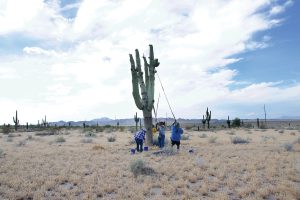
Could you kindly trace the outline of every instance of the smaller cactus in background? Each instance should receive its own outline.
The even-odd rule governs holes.
[[[210,127],[211,113],[211,111],[208,112],[208,109],[207,107],[206,114],[206,118],[208,130]]]
[[[48,123],[47,124],[46,114],[44,119],[42,119],[42,124],[45,126],[43,127],[47,127]]]
[[[87,127],[86,126],[86,123],[84,121],[83,123],[83,128]]]
[[[203,114],[202,125],[203,123],[203,128],[205,128],[206,120]]]
[[[260,125],[259,118],[257,118],[257,127],[260,128]]]
[[[136,114],[134,116],[134,120],[136,124],[136,131],[138,131],[138,124],[140,120],[141,119],[137,117],[137,111]],[[141,127],[141,122],[140,124],[140,129]]]
[[[17,131],[19,125],[19,121],[17,111],[16,109],[16,115],[17,116],[13,117],[13,120],[15,124],[15,130]]]
[[[29,129],[28,122],[26,124],[26,130],[28,130]]]
[[[229,118],[229,115],[227,121],[228,128],[230,128],[230,124],[231,122]]]

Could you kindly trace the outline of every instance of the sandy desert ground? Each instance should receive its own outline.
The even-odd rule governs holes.
[[[82,128],[61,130],[58,135],[38,136],[42,134],[47,134],[49,130],[38,132],[17,132],[7,135],[0,133],[0,199],[84,199],[224,199],[290,199],[300,199],[300,129],[296,128],[274,129],[231,129],[198,131],[186,130],[184,139],[179,153],[168,148],[160,154],[158,147],[151,147],[149,151],[132,155],[129,150],[135,146],[132,142],[132,133],[128,131],[108,130],[97,132],[91,129],[83,130]],[[130,167],[138,160],[145,165],[145,170],[135,176]],[[238,141],[248,141],[248,143],[235,144],[231,142],[238,137]],[[108,143],[108,137],[115,136],[116,141]],[[57,142],[63,138],[66,142]]]

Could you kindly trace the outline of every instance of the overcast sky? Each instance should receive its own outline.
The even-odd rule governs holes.
[[[162,64],[157,68],[172,107],[177,118],[200,118],[208,106],[212,111],[212,117],[221,119],[226,117],[255,118],[263,118],[263,105],[266,104],[268,118],[277,118],[283,116],[300,116],[300,43],[299,2],[288,0],[194,0],[187,1],[175,0],[84,0],[80,1],[56,0],[0,0],[0,123],[12,123],[12,117],[17,109],[21,124],[28,122],[35,123],[46,114],[49,121],[64,120],[88,120],[101,117],[120,118],[132,117],[137,110],[132,95],[129,55],[138,47],[140,54],[148,55],[149,44],[153,44],[155,55]],[[158,112],[159,116],[171,115],[158,81],[156,78],[156,101],[159,93],[161,97]]]

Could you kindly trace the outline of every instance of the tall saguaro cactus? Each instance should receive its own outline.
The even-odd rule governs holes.
[[[229,118],[229,115],[227,121],[228,128],[230,128],[230,124],[231,122]]]
[[[211,111],[208,112],[208,109],[207,107],[206,114],[206,118],[208,130],[210,127],[211,113]]]
[[[44,119],[42,119],[42,124],[45,126],[43,127],[47,127],[48,122],[47,124],[46,114]]]
[[[156,72],[155,68],[159,66],[158,59],[155,59],[154,56],[153,46],[149,45],[150,47],[149,64],[145,56],[143,56],[144,64],[144,71],[145,75],[144,76],[141,68],[141,64],[140,57],[138,49],[135,50],[135,62],[132,54],[129,54],[131,66],[133,97],[137,108],[143,111],[144,125],[147,131],[146,136],[146,142],[149,146],[153,144],[152,127],[152,111],[154,103],[155,74]]]
[[[13,117],[13,120],[15,124],[15,130],[17,131],[19,124],[19,122],[17,110],[16,111],[16,115],[17,116]]]
[[[138,124],[140,120],[141,119],[137,117],[137,111],[136,114],[134,116],[134,120],[136,124],[136,132],[138,129]]]

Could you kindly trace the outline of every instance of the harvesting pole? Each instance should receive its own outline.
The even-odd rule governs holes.
[[[154,99],[155,77],[156,69],[159,65],[158,59],[154,58],[153,46],[149,45],[150,50],[149,63],[144,55],[143,57],[144,63],[144,73],[142,72],[141,65],[140,57],[138,49],[135,50],[135,61],[131,53],[129,54],[131,66],[132,84],[133,91],[132,92],[135,103],[138,109],[143,110],[144,125],[146,129],[146,143],[149,147],[153,144],[152,125],[152,111],[154,103]]]

